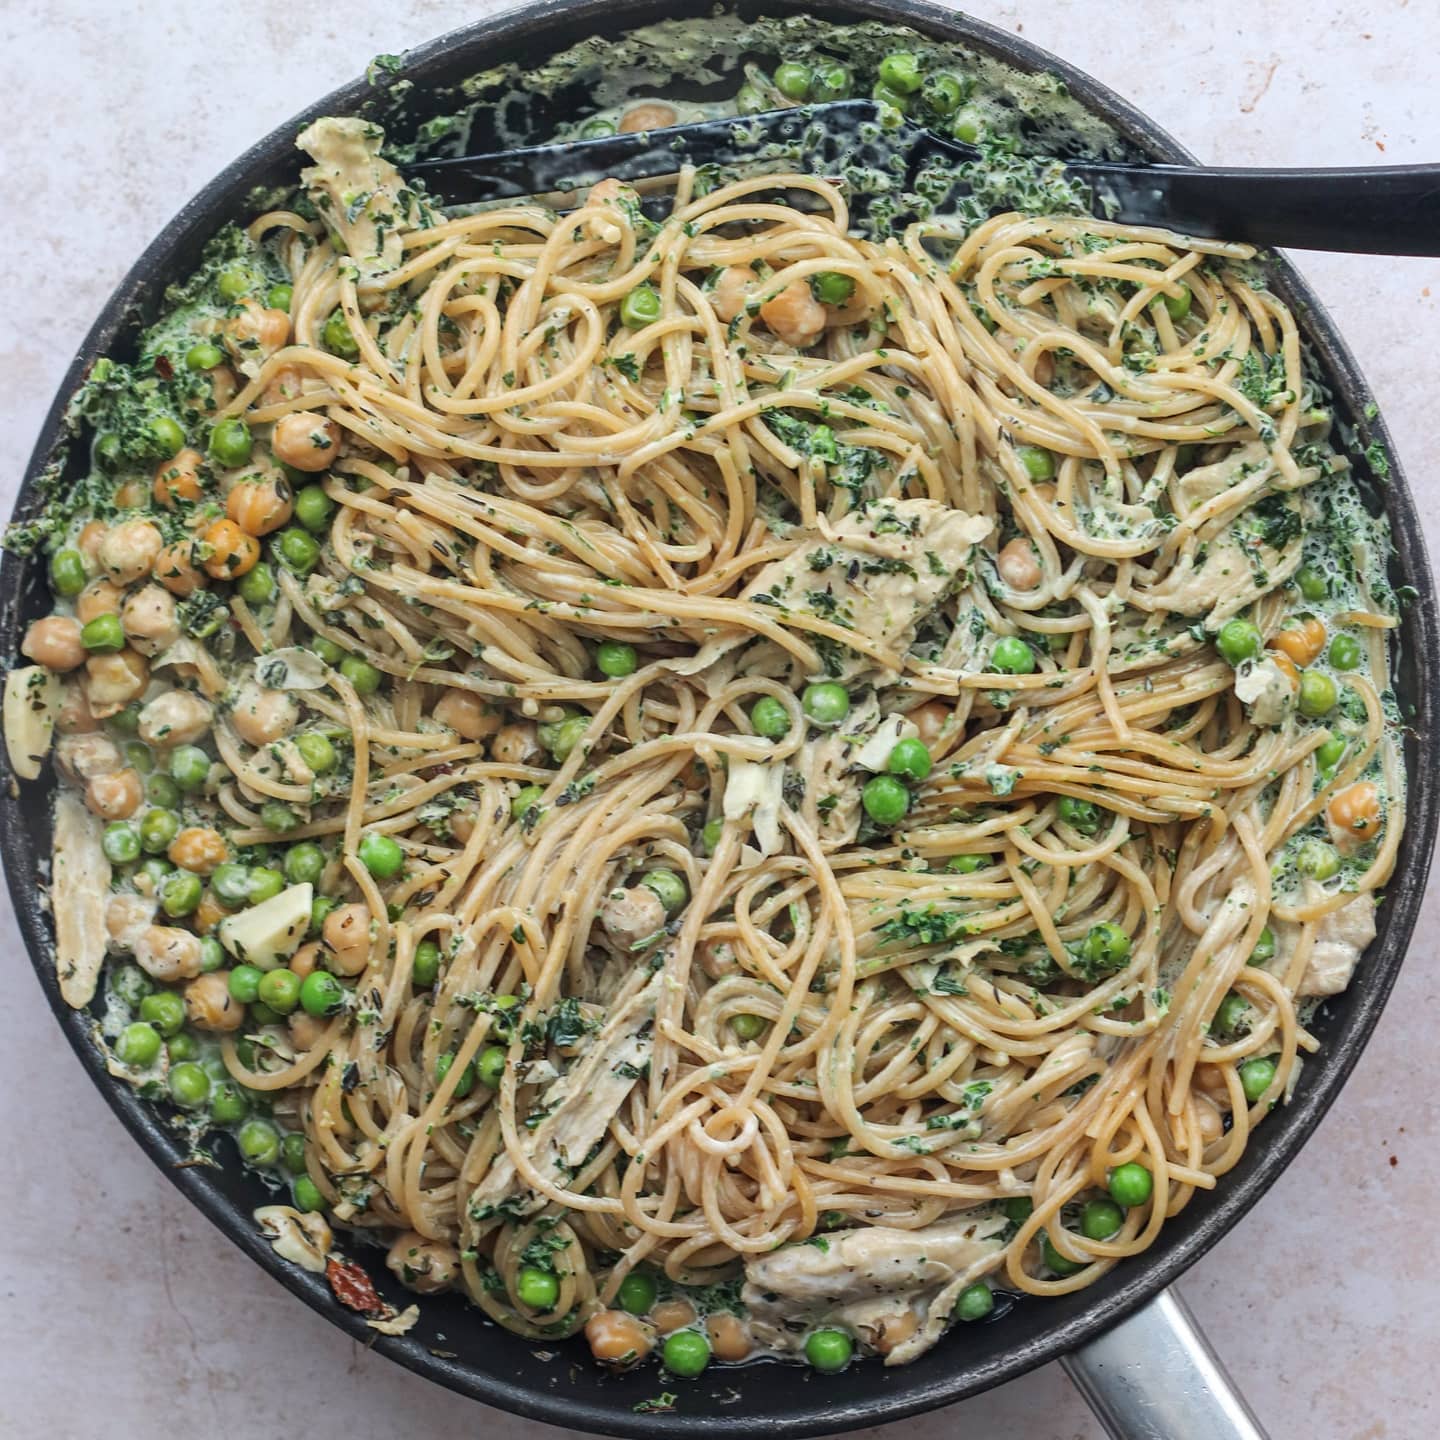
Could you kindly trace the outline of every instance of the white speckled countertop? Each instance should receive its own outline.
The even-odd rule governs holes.
[[[0,1015],[0,1094],[7,1096],[8,1175],[0,1312],[0,1434],[66,1440],[169,1434],[380,1438],[481,1432],[510,1440],[555,1433],[452,1396],[354,1345],[244,1260],[170,1187],[120,1129],[52,1026],[5,902],[0,927],[8,979]],[[226,8],[201,0],[50,0],[26,5],[0,4],[0,92],[6,136],[0,158],[10,229],[0,253],[0,293],[8,320],[0,334],[0,506],[5,512],[53,390],[104,297],[176,207],[254,139],[385,51],[399,51],[499,7],[490,0],[349,0],[343,5],[267,0]],[[1244,1223],[1191,1272],[1182,1288],[1276,1440],[1419,1440],[1440,1422],[1440,1297],[1428,1237],[1440,1175],[1440,1054],[1434,1045],[1440,900],[1432,903],[1378,1033],[1342,1097],[1304,1153]],[[1146,0],[1049,0],[1043,5],[974,0],[972,12],[1067,56],[1145,108],[1204,159],[1279,165],[1440,160],[1440,121],[1433,90],[1440,10],[1433,0],[1229,0],[1179,7]],[[1440,545],[1436,442],[1430,432],[1440,260],[1302,256],[1302,264],[1360,357],[1410,470],[1433,553]],[[1096,1440],[1101,1430],[1053,1366],[987,1395],[905,1425],[913,1440],[967,1433],[1017,1440]]]

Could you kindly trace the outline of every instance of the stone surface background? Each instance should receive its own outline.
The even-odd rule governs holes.
[[[0,1093],[6,1097],[7,1194],[0,1274],[0,1433],[73,1440],[167,1432],[269,1439],[303,1428],[326,1439],[483,1433],[511,1440],[539,1440],[546,1431],[443,1392],[355,1346],[248,1264],[185,1204],[123,1133],[64,1046],[43,1006],[4,899],[1,916]],[[0,5],[0,172],[8,219],[0,256],[0,508],[7,509],[49,397],[95,312],[135,256],[186,197],[253,140],[385,51],[399,51],[492,10],[491,0],[256,0],[231,8],[195,0],[4,0]],[[1440,901],[1432,905],[1373,1045],[1309,1148],[1248,1219],[1193,1271],[1182,1287],[1274,1436],[1404,1440],[1430,1434],[1440,1413],[1440,1292],[1426,1240],[1440,1178],[1440,1059],[1434,1046]],[[1432,60],[1440,46],[1440,8],[1426,0],[1212,0],[1204,6],[1155,5],[1147,0],[1049,0],[1044,6],[974,0],[971,11],[1069,57],[1147,109],[1203,159],[1254,164],[1390,163],[1440,159]],[[1440,260],[1300,257],[1362,360],[1408,464],[1432,547],[1440,537],[1432,401]],[[914,1440],[969,1433],[1019,1440],[1096,1440],[1101,1430],[1053,1366],[986,1396],[905,1425]]]

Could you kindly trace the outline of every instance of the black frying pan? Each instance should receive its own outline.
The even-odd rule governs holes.
[[[1364,958],[1351,991],[1324,1007],[1314,1027],[1324,1047],[1308,1064],[1293,1103],[1271,1116],[1239,1165],[1211,1193],[1200,1193],[1150,1250],[1077,1295],[1019,1304],[992,1323],[962,1328],[911,1366],[891,1370],[871,1361],[826,1378],[776,1363],[710,1370],[701,1380],[670,1386],[678,1397],[673,1411],[635,1409],[662,1390],[655,1368],[616,1378],[602,1373],[576,1348],[545,1349],[500,1330],[452,1295],[426,1300],[419,1325],[403,1338],[378,1337],[358,1316],[337,1307],[323,1279],[282,1263],[256,1231],[250,1214],[270,1193],[238,1168],[175,1168],[185,1152],[157,1112],[107,1075],[84,1016],[70,1011],[60,998],[50,957],[51,929],[36,883],[49,854],[48,786],[18,783],[0,759],[0,840],[18,921],[49,1002],[76,1052],[123,1123],[170,1178],[221,1230],[283,1284],[351,1335],[420,1374],[503,1409],[568,1427],[632,1436],[749,1434],[804,1436],[878,1424],[952,1402],[1078,1351],[1082,1378],[1103,1387],[1109,1355],[1101,1337],[1121,1335],[1126,1358],[1180,1367],[1187,1363],[1173,1300],[1161,1293],[1256,1203],[1318,1124],[1359,1056],[1398,972],[1423,896],[1436,827],[1440,745],[1436,714],[1440,683],[1423,662],[1440,652],[1435,593],[1415,509],[1397,462],[1376,495],[1394,525],[1397,577],[1419,596],[1404,612],[1395,688],[1408,723],[1409,819],[1394,878],[1379,911],[1379,936]],[[94,357],[124,350],[171,281],[194,269],[203,242],[222,222],[246,215],[252,187],[294,181],[297,129],[319,114],[377,112],[379,93],[359,81],[330,95],[247,151],[181,211],[125,278],[84,342],[46,419],[17,504],[17,519],[40,507],[36,479],[56,455],[65,403]],[[485,21],[408,54],[400,74],[414,82],[406,124],[455,108],[454,85],[506,58],[535,64],[578,40],[673,16],[709,14],[712,0],[546,0]],[[1191,157],[1152,121],[1086,75],[1010,34],[915,0],[738,1],[741,14],[800,12],[835,21],[877,18],[968,45],[1024,71],[1050,70],[1141,155],[1182,164]],[[1349,352],[1310,290],[1285,261],[1273,260],[1271,283],[1294,309],[1361,444],[1390,442],[1382,419],[1366,419],[1372,397]],[[49,608],[42,565],[6,554],[0,565],[0,655],[14,657],[25,623]],[[1197,1437],[1257,1434],[1227,1412],[1219,1392]],[[360,1250],[381,1293],[401,1307],[410,1301],[373,1252]],[[1122,1433],[1179,1437],[1181,1420],[1152,1411],[1145,1425]],[[1124,1407],[1112,1391],[1100,1397],[1109,1424]],[[1171,1398],[1195,1376],[1176,1371],[1164,1388]],[[1187,1402],[1197,1419],[1206,1400],[1196,1391]],[[1143,1384],[1150,1372],[1141,1364],[1130,1378]]]

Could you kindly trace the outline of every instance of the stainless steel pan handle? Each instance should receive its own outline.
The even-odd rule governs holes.
[[[1093,1342],[1063,1358],[1062,1365],[1105,1427],[1112,1440],[1267,1440],[1267,1434],[1238,1391],[1177,1290],[1171,1287]]]

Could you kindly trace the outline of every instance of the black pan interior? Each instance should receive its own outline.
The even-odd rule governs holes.
[[[238,1168],[176,1167],[186,1153],[159,1113],[108,1077],[89,1035],[89,1021],[62,1004],[48,955],[51,931],[36,878],[45,873],[49,846],[48,785],[17,783],[0,757],[0,837],[17,917],[49,1003],[76,1051],[120,1119],[163,1170],[223,1232],[296,1294],[363,1342],[441,1384],[514,1412],[571,1428],[629,1435],[832,1433],[935,1407],[1009,1379],[1074,1347],[1150,1298],[1200,1256],[1254,1204],[1315,1127],[1354,1064],[1396,976],[1422,900],[1435,831],[1440,738],[1435,721],[1438,682],[1423,661],[1437,653],[1436,597],[1412,500],[1396,462],[1388,484],[1375,490],[1393,520],[1398,578],[1417,594],[1405,613],[1395,689],[1408,724],[1409,818],[1397,872],[1379,914],[1379,934],[1350,993],[1329,1005],[1316,1024],[1324,1049],[1308,1065],[1295,1102],[1271,1118],[1238,1167],[1211,1194],[1200,1194],[1143,1259],[1125,1265],[1082,1293],[1058,1301],[1022,1303],[988,1324],[960,1328],[917,1363],[894,1371],[870,1361],[832,1377],[768,1363],[709,1371],[701,1380],[663,1385],[657,1369],[611,1378],[592,1366],[581,1346],[540,1347],[497,1328],[453,1296],[426,1300],[419,1325],[404,1338],[381,1337],[334,1303],[324,1280],[278,1261],[249,1218],[270,1192]],[[204,240],[219,224],[242,215],[252,187],[294,180],[293,138],[303,121],[321,113],[383,112],[378,91],[359,81],[326,98],[248,151],[180,212],[123,282],[78,354],[44,427],[15,514],[22,519],[39,507],[36,479],[56,458],[64,401],[97,354],[122,351],[169,282],[192,270]],[[712,13],[707,0],[546,0],[448,36],[405,56],[402,74],[412,82],[405,125],[453,108],[453,86],[504,58],[535,64],[580,39],[670,17]],[[740,1],[742,15],[804,13],[835,21],[876,18],[968,44],[1026,71],[1048,69],[1143,154],[1176,162],[1190,157],[1162,130],[1098,83],[1015,36],[913,0]],[[1271,283],[1292,304],[1360,441],[1390,446],[1382,419],[1369,419],[1370,392],[1315,297],[1286,263],[1274,263]],[[48,608],[42,564],[6,554],[0,566],[0,648],[13,657],[25,623]],[[380,1291],[402,1308],[411,1299],[385,1271],[378,1252],[361,1250]]]

